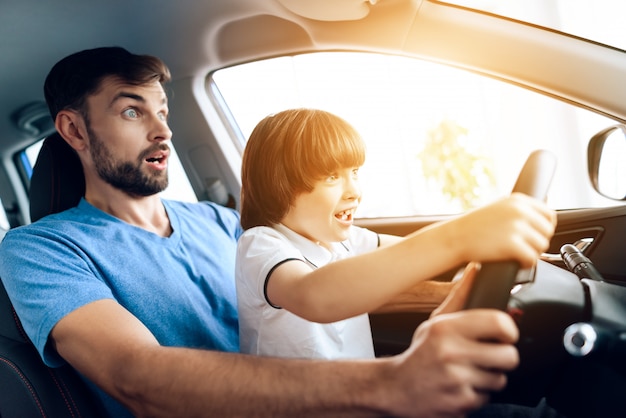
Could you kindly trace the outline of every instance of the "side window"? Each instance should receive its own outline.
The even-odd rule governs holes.
[[[193,202],[198,200],[189,181],[173,145],[170,144],[171,153],[168,164],[169,184],[166,190],[162,191],[162,197],[169,199]],[[21,170],[29,180],[32,173],[32,168],[35,164],[43,139],[38,141],[21,152],[18,160],[22,166]]]
[[[2,201],[0,199],[0,241],[4,235],[4,232],[11,228],[10,224],[4,205],[2,205]]]
[[[248,138],[256,123],[268,114],[294,107],[313,107],[333,112],[347,120],[360,132],[367,144],[368,154],[361,172],[363,199],[358,211],[358,217],[383,217],[450,214],[460,213],[509,193],[526,158],[535,149],[548,149],[556,154],[571,153],[558,166],[548,200],[550,207],[560,209],[611,205],[616,203],[601,197],[589,186],[584,193],[570,194],[568,181],[589,185],[586,174],[586,147],[588,139],[596,132],[615,122],[605,117],[526,89],[456,68],[410,58],[375,54],[334,52],[282,57],[223,69],[212,74],[208,84],[211,88],[209,94],[222,95],[215,102],[226,103],[225,114],[232,114],[243,139]]]

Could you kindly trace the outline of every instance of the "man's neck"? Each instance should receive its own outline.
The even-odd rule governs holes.
[[[94,192],[87,187],[85,195],[85,199],[91,204],[101,210],[127,223],[154,233],[163,237],[169,237],[173,231],[171,225],[168,215],[158,194],[144,197],[132,197],[123,192],[108,185]]]

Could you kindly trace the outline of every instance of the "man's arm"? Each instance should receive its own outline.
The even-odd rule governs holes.
[[[416,331],[411,348],[399,356],[375,360],[331,361],[279,359],[183,348],[162,347],[142,324],[113,300],[101,300],[79,308],[62,319],[54,328],[51,336],[58,352],[74,367],[139,416],[265,416],[269,417],[318,416],[429,416],[460,414],[478,407],[487,401],[486,391],[501,389],[505,383],[504,371],[517,366],[517,354],[512,344],[517,337],[515,325],[506,314],[494,311],[477,310],[439,316],[422,324]]]

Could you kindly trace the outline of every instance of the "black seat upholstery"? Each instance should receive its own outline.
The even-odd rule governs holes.
[[[82,166],[78,157],[72,149],[57,132],[45,139],[32,172],[30,183],[30,214],[32,223],[45,215],[59,212],[75,206],[84,194],[85,190],[85,184]]]
[[[9,299],[4,286],[0,284],[0,418],[23,417],[45,417],[58,418],[101,417],[105,416],[83,382],[71,367],[50,368],[44,365],[38,353],[26,335]],[[58,134],[54,134],[45,140],[34,168],[31,180],[31,217],[33,221],[48,214],[61,211],[76,205],[84,192],[84,178],[78,157]]]

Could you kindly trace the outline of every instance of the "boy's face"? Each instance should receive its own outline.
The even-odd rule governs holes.
[[[361,192],[358,182],[358,167],[339,170],[326,178],[316,182],[313,191],[306,193],[302,193],[296,197],[293,205],[281,221],[288,228],[309,239],[322,245],[346,240],[349,235],[349,228],[353,223],[354,215],[361,198]]]
[[[111,185],[132,195],[145,196],[155,194],[167,187],[167,162],[169,155],[168,141],[172,137],[167,122],[168,109],[166,96],[161,85],[156,81],[146,85],[137,86],[129,85],[118,80],[109,78],[104,80],[98,93],[88,98],[90,122],[86,128],[89,134],[91,162],[99,177]]]

